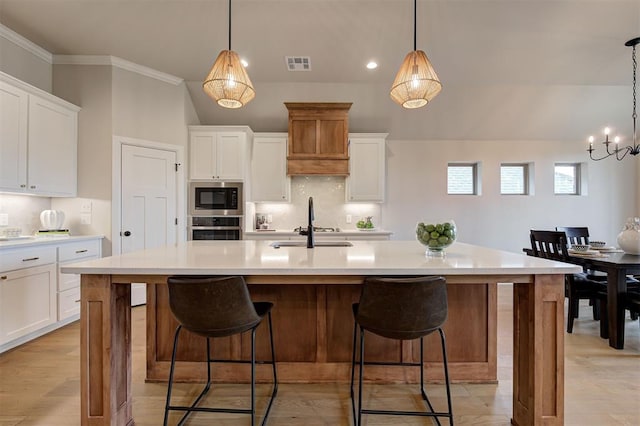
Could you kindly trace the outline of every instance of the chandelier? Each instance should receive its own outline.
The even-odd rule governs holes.
[[[229,0],[229,34],[228,38],[229,42],[229,49],[221,51],[210,71],[203,84],[203,89],[205,93],[217,102],[220,106],[233,109],[242,107],[252,100],[255,96],[255,91],[247,73],[243,66],[237,53],[231,50],[231,0]]]
[[[637,141],[636,120],[637,122],[636,101],[636,84],[637,80],[636,75],[637,66],[636,53],[636,47],[640,42],[640,37],[637,37],[626,42],[624,45],[632,47],[633,79],[633,110],[632,114],[633,124],[633,146],[618,147],[620,139],[617,135],[613,140],[613,142],[609,140],[610,129],[607,127],[604,129],[605,139],[602,143],[605,145],[606,154],[598,158],[593,155],[594,150],[593,146],[594,138],[593,136],[588,137],[589,145],[588,150],[591,160],[598,161],[615,155],[616,159],[620,161],[628,154],[635,156],[640,154],[640,145]],[[612,143],[615,143],[613,150],[609,148]]]
[[[418,108],[424,106],[429,102],[441,91],[442,85],[438,78],[434,69],[423,50],[416,50],[416,13],[417,9],[416,0],[414,0],[414,49],[407,54],[397,74],[392,86],[390,93],[391,98],[397,103],[403,107],[409,109]]]

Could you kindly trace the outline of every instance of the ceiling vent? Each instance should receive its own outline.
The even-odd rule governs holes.
[[[287,66],[288,71],[310,71],[311,69],[310,61],[310,57],[306,56],[286,56],[285,59]]]

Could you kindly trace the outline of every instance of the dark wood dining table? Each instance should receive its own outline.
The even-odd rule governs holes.
[[[625,311],[623,301],[624,296],[627,290],[627,283],[626,276],[632,274],[640,274],[640,255],[633,255],[620,252],[602,252],[606,256],[600,257],[582,256],[569,254],[568,262],[579,265],[590,270],[605,272],[607,275],[607,301],[609,330],[609,345],[616,349],[624,349],[624,343]],[[529,247],[522,250],[527,254],[533,256],[533,251]]]

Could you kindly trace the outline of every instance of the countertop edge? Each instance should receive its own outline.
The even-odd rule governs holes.
[[[63,244],[67,242],[72,242],[97,239],[104,239],[104,235],[80,235],[76,236],[50,237],[36,237],[27,239],[0,241],[0,250],[7,249],[21,248],[45,245],[52,245]]]

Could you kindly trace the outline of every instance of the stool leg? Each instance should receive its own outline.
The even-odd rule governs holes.
[[[356,353],[356,347],[357,327],[357,323],[354,319],[353,339],[352,350],[351,378],[350,387],[350,391],[352,410],[353,415],[354,425],[357,426],[357,418],[355,405],[354,388],[355,369]]]
[[[175,363],[179,333],[180,333],[182,326],[178,325],[175,332],[174,336],[174,340],[170,370],[165,408],[164,420],[163,425],[167,426],[168,422],[169,409],[170,405],[170,401],[172,389],[174,373]]]
[[[363,377],[364,355],[364,329],[360,328],[360,349],[359,372],[359,385],[358,408],[358,413],[356,425],[361,425],[362,409],[362,395]]]
[[[447,397],[448,408],[450,421],[450,425],[454,426],[454,421],[452,409],[451,395],[449,381],[448,363],[447,361],[445,336],[443,331],[441,328],[437,328],[440,334],[442,347],[443,361],[445,377],[445,381]]]
[[[431,412],[434,413],[435,411],[424,389],[424,340],[422,336],[420,339],[420,389],[422,397],[427,404]],[[441,425],[438,417],[433,417],[433,418],[439,426]]]
[[[276,367],[274,343],[273,340],[273,330],[272,325],[271,312],[268,313],[269,329],[269,333],[271,348],[271,359],[273,374],[273,379],[274,385],[270,399],[270,400],[266,409],[262,423],[261,422],[262,426],[266,424],[269,413],[278,390],[278,383]]]
[[[254,426],[255,422],[255,342],[256,328],[254,327],[251,332],[251,425]]]

